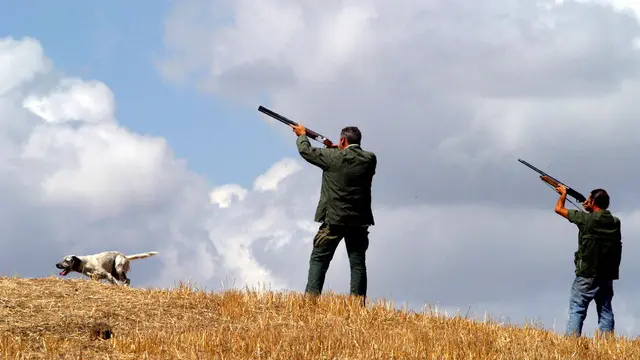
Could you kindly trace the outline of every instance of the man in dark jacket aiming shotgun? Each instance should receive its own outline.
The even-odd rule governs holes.
[[[367,288],[367,273],[365,255],[369,245],[368,229],[374,222],[371,206],[371,192],[372,180],[376,170],[377,160],[376,155],[361,148],[361,131],[356,127],[345,127],[341,132],[339,144],[335,145],[328,140],[323,141],[328,148],[312,147],[306,133],[305,127],[301,125],[290,125],[297,136],[297,147],[302,158],[323,170],[321,192],[314,219],[321,224],[314,238],[309,264],[308,279],[305,292],[312,295],[319,295],[322,290],[327,270],[339,243],[344,238],[349,260],[351,273],[350,290],[352,295],[361,296],[364,305]]]

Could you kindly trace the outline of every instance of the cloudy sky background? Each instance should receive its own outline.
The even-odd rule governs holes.
[[[480,316],[486,312],[517,324],[534,318],[548,328],[564,331],[577,229],[552,211],[557,195],[516,159],[524,158],[586,194],[598,186],[611,191],[612,209],[623,222],[623,262],[614,300],[618,332],[636,337],[640,295],[632,278],[640,269],[633,259],[640,251],[633,239],[640,235],[636,179],[638,114],[636,95],[640,90],[640,17],[622,1],[417,1],[413,0],[307,1],[296,0],[159,2],[152,10],[146,5],[64,3],[38,14],[66,14],[51,20],[18,5],[0,5],[0,102],[0,192],[4,201],[0,223],[0,274],[36,277],[58,274],[53,264],[68,253],[83,254],[115,249],[128,253],[156,250],[161,255],[132,264],[133,286],[170,286],[185,280],[210,289],[249,285],[303,291],[312,237],[318,226],[312,220],[319,193],[320,171],[298,158],[292,131],[256,112],[261,103],[336,140],[342,126],[357,125],[363,130],[363,147],[376,152],[379,162],[374,184],[374,216],[369,255],[369,295],[419,309],[425,303]],[[326,290],[348,292],[348,260],[341,246],[329,271]],[[592,332],[596,325],[595,307],[590,308],[585,331]]]

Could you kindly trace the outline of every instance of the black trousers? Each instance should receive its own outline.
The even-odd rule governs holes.
[[[367,285],[366,252],[369,245],[368,232],[368,227],[356,226],[336,225],[322,224],[314,238],[313,243],[313,249],[310,256],[308,278],[305,292],[310,294],[319,295],[322,291],[325,279],[326,273],[336,250],[341,240],[344,238],[349,260],[351,273],[350,286],[350,294],[366,297]]]

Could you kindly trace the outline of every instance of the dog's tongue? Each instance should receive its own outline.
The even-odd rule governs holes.
[[[64,269],[66,270],[62,270],[59,274],[59,275],[64,276],[66,276],[68,274],[68,270]]]

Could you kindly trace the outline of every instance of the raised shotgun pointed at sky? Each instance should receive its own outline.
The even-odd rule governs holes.
[[[273,118],[286,124],[290,126],[298,126],[298,123],[295,122],[265,107],[260,105],[257,110],[268,115]],[[307,136],[326,145],[326,141],[330,141],[328,138],[306,127]]]
[[[527,162],[519,158],[518,161],[528,167],[542,175],[539,177],[551,187],[556,188],[559,184],[564,185],[567,189],[567,195],[568,195],[574,198],[580,203],[586,202],[586,197],[574,189],[565,184]],[[576,204],[569,200],[576,208],[580,209]]]

